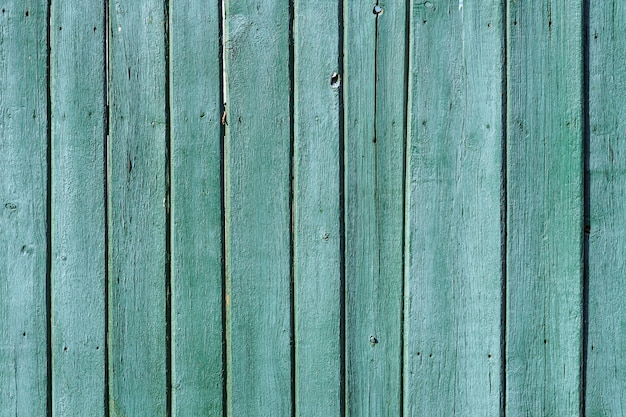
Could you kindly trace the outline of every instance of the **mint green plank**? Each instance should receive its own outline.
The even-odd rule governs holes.
[[[47,58],[47,1],[7,0],[0,4],[0,165],[2,172],[0,179],[0,401],[0,416],[45,416],[47,412],[47,394],[48,382],[46,285],[48,244],[47,235],[49,220],[47,216],[47,155],[48,151],[47,90],[46,62]]]
[[[221,100],[220,39],[219,26],[221,17],[217,2],[202,2],[186,0],[170,2],[170,53],[172,169],[172,315],[173,415],[188,416],[222,416],[223,399],[222,356],[222,293],[223,248],[221,186]]]
[[[294,37],[295,41],[295,67],[294,116],[295,122],[294,201],[295,335],[296,408],[298,416],[341,416],[342,391],[341,378],[342,367],[341,358],[343,346],[340,333],[341,315],[341,287],[340,169],[339,94],[342,79],[339,73],[339,27],[337,3],[329,2],[320,3],[302,0],[295,3]]]
[[[105,140],[104,45],[105,33],[103,4],[87,0],[77,2],[54,1],[52,11],[51,85],[52,97],[52,334],[52,399],[53,415],[66,416],[104,416],[105,394],[105,316],[106,308],[105,285],[105,204],[104,185],[105,163],[104,146]]]
[[[582,223],[582,143],[582,1],[552,0],[531,6],[515,1],[509,2],[507,25],[508,38],[507,145],[507,246],[506,365],[506,413],[508,417],[535,415],[579,416],[581,379]]]
[[[499,416],[501,391],[500,374],[501,253],[502,81],[503,10],[500,1],[490,0],[482,3],[467,1],[461,10],[458,1],[412,2],[411,11],[409,101],[409,141],[407,160],[406,239],[404,416]]]
[[[166,341],[166,197],[165,158],[166,140],[164,3],[154,0],[139,2],[127,0],[110,3],[109,53],[110,81],[109,99],[110,107],[110,126],[108,172],[109,196],[109,353],[110,411],[113,416],[147,415],[164,417],[167,413]]]
[[[291,220],[290,205],[290,102],[289,37],[290,25],[289,6],[287,1],[226,1],[225,60],[227,79],[227,123],[225,148],[227,316],[227,368],[228,414],[232,416],[290,416],[293,408],[291,399],[292,381],[290,290],[290,224]]]
[[[626,41],[626,3],[616,0],[590,4],[589,47],[589,71],[590,75],[589,96],[590,150],[589,159],[589,212],[590,218],[589,253],[589,287],[586,400],[586,416],[591,417],[626,415],[626,319],[623,312],[626,295],[626,269],[624,262],[626,251],[626,205],[624,199],[626,192],[626,146],[624,142],[626,107],[626,52],[623,47]]]
[[[346,407],[348,416],[398,416],[401,409],[401,355],[403,196],[405,105],[405,73],[406,5],[401,1],[380,3],[383,12],[377,15],[373,10],[375,3],[361,1],[344,3],[345,126],[346,300]]]

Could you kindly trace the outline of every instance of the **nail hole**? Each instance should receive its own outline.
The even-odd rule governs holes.
[[[59,30],[60,31],[62,31],[62,27],[60,25]]]
[[[331,77],[330,84],[333,89],[337,89],[340,85],[340,76],[337,72],[333,73]]]
[[[544,339],[543,343],[544,341],[544,344],[547,344],[547,339]]]
[[[490,354],[488,354],[488,358],[492,358],[492,355]]]
[[[26,332],[23,332],[22,336],[25,337],[26,336]]]
[[[66,351],[68,351],[66,350],[68,349],[66,345],[63,350]]]
[[[29,10],[26,10],[25,15],[27,18],[29,15]]]
[[[383,9],[378,5],[376,5],[373,9],[373,14],[377,15],[381,15],[383,13]]]

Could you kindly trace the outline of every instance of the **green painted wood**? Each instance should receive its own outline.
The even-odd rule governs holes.
[[[225,146],[225,175],[227,316],[227,386],[229,415],[292,415],[291,299],[291,244],[290,181],[291,174],[290,111],[290,53],[289,43],[290,21],[288,1],[256,1],[225,2],[225,48],[227,120]]]
[[[626,253],[626,205],[624,201],[626,190],[626,146],[624,142],[626,107],[626,53],[623,47],[626,41],[626,4],[618,0],[601,3],[590,2],[588,39],[589,43],[589,164],[589,211],[590,219],[588,257],[589,280],[586,401],[586,416],[591,417],[622,415],[626,414],[626,320],[623,313],[626,290],[624,258]]]
[[[374,14],[373,2],[344,2],[345,76],[345,192],[346,332],[346,386],[347,415],[398,416],[401,409],[401,355],[403,196],[405,117],[405,73],[406,7],[404,2],[396,1],[381,2],[382,13]]]
[[[513,1],[508,4],[507,85],[507,237],[506,370],[506,416],[548,415],[579,416],[581,377],[582,217],[582,160],[582,1],[551,1],[529,6]]]
[[[48,228],[47,208],[48,178],[47,156],[48,152],[47,91],[47,1],[6,0],[0,6],[0,165],[2,169],[0,180],[0,385],[0,416],[33,415],[46,416],[48,399],[47,316],[46,286],[48,246],[47,232]]]
[[[210,3],[186,0],[170,2],[170,46],[172,195],[172,319],[173,415],[188,416],[222,415],[223,386],[222,285],[223,258],[221,155],[222,144],[221,113],[220,24],[221,14],[217,2]]]
[[[165,36],[164,5],[162,1],[151,0],[142,2],[118,1],[110,3],[109,53],[110,81],[109,99],[110,107],[110,132],[108,148],[109,234],[109,353],[110,411],[113,416],[145,415],[165,417],[167,405],[166,264],[166,181]]]
[[[339,97],[341,82],[339,71],[339,49],[338,6],[332,2],[319,3],[303,0],[295,3],[294,40],[295,79],[294,98],[294,223],[295,335],[295,380],[297,416],[340,416],[342,408],[342,377],[341,306],[342,298],[340,169],[340,120]]]
[[[484,2],[467,2],[461,10],[456,2],[412,2],[411,9],[409,103],[409,143],[407,150],[406,245],[404,411],[404,416],[498,416],[500,411],[501,381],[500,369],[501,309],[501,214],[503,12],[500,0]]]
[[[67,416],[103,416],[105,403],[105,329],[106,325],[105,258],[105,126],[104,57],[105,45],[104,8],[102,3],[84,0],[80,2],[55,1],[52,8],[51,60],[52,162],[52,359],[52,406],[54,415]]]

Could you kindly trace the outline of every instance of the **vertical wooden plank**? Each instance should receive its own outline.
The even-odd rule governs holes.
[[[512,1],[508,5],[508,25],[507,158],[507,314],[506,323],[506,415],[510,417],[533,415],[579,415],[581,379],[582,223],[582,143],[582,1],[551,0],[536,4]]]
[[[52,8],[52,56],[51,60],[52,126],[52,326],[53,415],[65,416],[103,416],[105,408],[105,315],[106,309],[105,284],[105,221],[104,166],[105,123],[104,58],[105,47],[104,4],[87,0],[70,2],[60,0],[54,2]]]
[[[295,57],[294,120],[295,135],[294,154],[294,219],[295,347],[296,407],[298,416],[341,416],[343,399],[342,376],[342,348],[341,321],[342,285],[340,173],[340,125],[339,94],[341,86],[341,75],[339,71],[339,6],[332,2],[319,3],[302,0],[295,3],[294,24]]]
[[[602,3],[590,2],[588,39],[589,45],[589,116],[590,134],[588,171],[589,193],[589,289],[586,400],[586,415],[590,417],[616,415],[624,415],[626,411],[626,323],[623,312],[626,289],[624,260],[626,252],[626,205],[624,199],[626,192],[626,146],[624,139],[626,108],[626,52],[623,47],[626,40],[626,3],[614,0]]]
[[[48,174],[47,66],[47,34],[48,10],[46,1],[6,0],[0,6],[0,150],[0,164],[2,171],[0,178],[0,295],[0,386],[2,390],[0,397],[0,416],[31,415],[46,416],[48,399],[47,316],[46,285],[48,250],[47,228],[49,221],[47,212]]]
[[[213,415],[221,417],[223,408],[222,345],[222,282],[223,260],[221,153],[222,144],[221,109],[220,18],[219,2],[202,2],[186,0],[170,2],[170,48],[172,193],[172,305],[173,391],[172,395],[174,415],[187,416]]]
[[[138,2],[119,0],[110,3],[109,55],[110,77],[110,126],[108,172],[109,190],[109,345],[110,411],[113,416],[143,415],[162,416],[167,415],[166,266],[166,141],[164,3],[158,0]]]
[[[244,415],[292,415],[291,299],[291,222],[290,203],[291,151],[290,78],[290,15],[288,2],[275,0],[225,1],[225,62],[227,78],[226,102],[228,124],[225,143],[227,324],[227,361],[228,414],[233,416]]]
[[[345,2],[345,125],[346,249],[346,374],[348,415],[397,416],[401,411],[401,355],[403,198],[405,106],[405,75],[406,6],[404,2],[394,1],[381,2],[375,10],[375,2]]]
[[[503,12],[500,0],[467,3],[461,8],[458,1],[412,2],[411,13],[409,99],[409,141],[407,160],[407,175],[405,328],[405,416],[499,416],[501,385],[500,353],[501,279],[501,217]]]

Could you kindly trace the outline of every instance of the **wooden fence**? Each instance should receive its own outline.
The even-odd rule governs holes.
[[[445,0],[318,0],[113,0],[0,0],[0,417],[9,416],[585,416],[623,416],[626,401],[626,3],[616,0]]]

